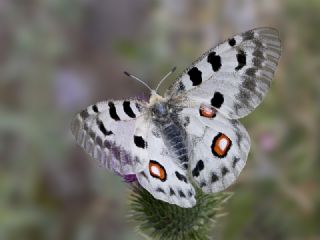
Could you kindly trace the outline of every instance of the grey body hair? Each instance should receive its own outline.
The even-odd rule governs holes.
[[[151,107],[152,119],[153,122],[158,129],[161,134],[165,144],[171,153],[179,160],[178,164],[187,170],[188,167],[188,153],[187,148],[188,144],[187,135],[182,123],[179,120],[178,115],[181,110],[175,106],[169,103],[171,101],[162,101],[156,103]]]

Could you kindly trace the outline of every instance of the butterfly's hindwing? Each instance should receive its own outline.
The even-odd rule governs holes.
[[[184,94],[192,101],[205,102],[215,107],[228,118],[236,119],[244,116],[250,113],[262,100],[269,88],[280,56],[281,50],[279,37],[277,31],[271,28],[258,28],[233,37],[207,52],[180,76],[168,93],[169,96],[173,97]]]
[[[227,119],[217,112],[214,118],[201,116],[201,115],[197,108],[185,109],[180,115],[184,117],[187,116],[190,118],[190,123],[186,127],[187,132],[192,143],[192,152],[190,157],[191,161],[190,162],[189,171],[195,182],[203,191],[208,193],[222,191],[232,184],[239,175],[245,165],[250,147],[250,139],[248,133],[238,120],[231,120]]]
[[[139,153],[131,151],[131,147],[134,143],[134,135],[136,123],[136,118],[140,117],[144,110],[144,103],[139,101],[131,100],[127,100],[123,101],[116,101],[100,102],[90,106],[78,114],[75,117],[71,124],[71,130],[77,141],[84,149],[88,154],[99,161],[101,165],[119,174],[128,174],[135,173],[135,168],[139,168],[139,161],[136,165],[135,162],[140,158]]]
[[[188,179],[186,170],[177,163],[176,156],[175,154],[170,153],[163,140],[156,135],[161,134],[154,125],[148,130],[148,147],[149,159],[147,167],[137,175],[139,183],[156,198],[169,203],[179,205],[177,206],[188,208],[194,206],[196,202],[195,197],[195,191]]]

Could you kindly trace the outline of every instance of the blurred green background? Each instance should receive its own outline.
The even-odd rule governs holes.
[[[300,0],[227,0],[223,1],[197,0],[148,0],[0,0],[0,240],[18,240],[59,239],[63,240],[142,239],[126,220],[128,187],[120,178],[97,166],[75,143],[69,132],[70,119],[79,110],[97,101],[113,98],[118,99],[149,94],[144,87],[121,73],[126,70],[141,77],[154,87],[162,76],[174,66],[179,68],[170,81],[199,56],[218,42],[240,32],[259,26],[271,26],[279,29],[283,45],[283,52],[273,85],[263,104],[252,114],[242,121],[251,135],[252,147],[247,165],[236,184],[229,189],[235,193],[224,210],[229,214],[218,222],[212,239],[320,239],[320,152],[319,148],[320,136],[319,124],[320,116],[320,0]],[[162,90],[170,84],[169,80]]]

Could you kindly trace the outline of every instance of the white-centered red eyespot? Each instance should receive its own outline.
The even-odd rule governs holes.
[[[216,156],[220,158],[221,158],[225,157],[230,149],[232,142],[225,134],[221,133],[220,133],[213,138],[211,149],[212,147],[212,153]]]
[[[166,181],[167,177],[166,171],[164,167],[159,163],[153,160],[150,160],[149,165],[149,169],[150,175],[161,180],[162,181]]]
[[[202,104],[200,107],[199,112],[201,117],[202,116],[208,118],[214,118],[216,115],[216,111],[214,107],[213,109],[213,107]]]

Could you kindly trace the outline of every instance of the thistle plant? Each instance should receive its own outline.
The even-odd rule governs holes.
[[[141,235],[147,239],[155,239],[178,240],[182,239],[195,240],[201,240],[210,239],[209,234],[215,225],[217,218],[224,216],[223,209],[223,205],[233,194],[229,192],[223,192],[216,194],[206,194],[198,189],[196,197],[197,205],[192,208],[184,208],[155,199],[149,192],[135,183],[132,185],[132,189],[129,201],[129,210],[128,219],[136,225],[136,231]]]

